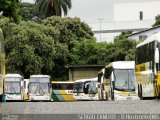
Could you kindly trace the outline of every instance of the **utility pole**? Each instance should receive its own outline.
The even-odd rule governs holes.
[[[100,43],[101,41],[101,22],[103,19],[101,18],[99,19],[98,19],[100,22]]]

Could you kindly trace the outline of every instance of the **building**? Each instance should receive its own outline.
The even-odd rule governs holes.
[[[146,29],[153,27],[152,26],[155,22],[155,15],[156,17],[159,13],[160,15],[160,9],[159,4],[160,6],[160,0],[118,0],[114,0],[112,4],[112,10],[113,21],[109,22],[105,22],[105,20],[101,20],[100,22],[102,23],[98,23],[93,25],[91,24],[93,32],[94,31],[98,31],[100,32],[95,33],[95,37],[96,37],[98,42],[109,41],[107,42],[112,42],[115,36],[119,35],[121,32],[129,30],[133,30],[134,32],[141,31],[141,29],[145,30]],[[107,32],[104,32],[102,31],[106,31]]]
[[[113,12],[114,16],[113,14],[113,20],[116,21],[125,21],[146,20],[151,20],[155,19],[155,15],[156,17],[159,13],[160,15],[160,9],[159,4],[160,6],[160,1],[158,0],[120,0],[120,1],[115,3],[113,9],[114,9]]]
[[[105,67],[104,65],[70,65],[66,67],[69,69],[69,80],[73,80],[74,81],[80,79],[94,78],[97,77],[98,73],[101,69]]]
[[[156,33],[160,32],[160,26],[155,26],[157,27],[153,27],[149,29],[148,29],[138,32],[130,34],[128,38],[130,39],[134,39],[138,41],[141,40],[143,40],[147,38]]]

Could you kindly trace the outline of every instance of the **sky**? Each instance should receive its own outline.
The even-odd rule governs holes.
[[[125,11],[125,14],[121,14],[119,12],[119,8],[115,9],[113,8],[117,5],[121,5],[119,6],[125,9],[121,4],[126,4],[127,8],[129,4],[135,4],[134,9],[132,10],[136,11],[137,14],[139,14],[139,9],[142,9],[141,8],[141,4],[143,9],[145,7],[143,3],[146,2],[150,2],[150,3],[159,1],[160,4],[160,0],[72,0],[72,6],[71,10],[69,10],[67,17],[79,17],[81,20],[82,21],[86,22],[92,29],[93,30],[99,30],[100,28],[100,18],[101,20],[101,28],[106,30],[107,29],[118,29],[123,28],[129,25],[132,21],[126,24],[127,23],[116,23],[114,14],[115,12],[117,17],[116,20],[121,20],[119,21],[131,18],[131,16],[129,15],[131,11]],[[145,24],[147,24],[144,26],[146,26],[150,25],[152,21],[145,21],[148,23],[140,24],[141,26]],[[33,2],[36,0],[22,0],[22,1],[35,3]],[[147,10],[147,13],[150,17],[153,13],[151,12],[150,14]],[[135,16],[138,20],[139,15],[135,15],[134,18]],[[136,25],[132,24],[132,26],[136,27]],[[139,8],[137,6],[135,5],[139,5]],[[103,38],[106,39],[106,38],[107,37]],[[145,10],[147,9],[146,7]],[[122,9],[120,10],[121,11],[122,11]],[[116,10],[117,12],[114,11]],[[136,9],[138,10],[135,10]]]
[[[108,22],[112,22],[113,20],[113,5],[119,3],[126,3],[130,2],[128,3],[134,2],[138,4],[138,3],[146,1],[160,1],[160,0],[72,0],[72,8],[73,9],[69,10],[68,15],[70,17],[80,17],[82,21],[86,21],[88,23],[92,23],[99,22],[99,19],[103,19],[103,21]],[[30,2],[34,3],[35,0],[21,0],[26,2]]]

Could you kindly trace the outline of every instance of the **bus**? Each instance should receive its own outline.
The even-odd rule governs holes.
[[[140,99],[147,98],[156,98],[160,97],[160,62],[159,58],[160,46],[160,33],[155,33],[157,34],[154,34],[142,42],[137,45],[136,48],[136,57],[135,61],[136,67],[136,71],[137,87],[138,97],[139,95]]]
[[[52,81],[52,100],[55,101],[74,101],[73,95],[73,91],[74,81]]]
[[[105,66],[105,68],[101,70],[98,74],[98,92],[99,100],[138,100],[139,98],[136,93],[135,90],[135,84],[136,80],[135,73],[135,62],[133,61],[115,61]]]
[[[23,76],[22,76],[18,74],[6,74],[5,77],[5,90],[6,100],[11,100],[9,101],[18,100],[23,101],[23,89],[24,91],[23,86]]]
[[[75,81],[74,84],[73,96],[75,100],[99,100],[98,97],[98,93],[97,89],[98,85],[97,84],[98,78],[96,77],[97,78],[84,79],[80,79]]]
[[[4,86],[5,82],[4,84],[5,80],[4,82],[5,76],[5,60],[4,45],[4,39],[1,27],[0,29],[0,103],[2,100],[2,96],[4,92]]]
[[[51,99],[51,83],[50,76],[48,75],[31,75],[29,81],[29,100],[32,101],[50,101]]]

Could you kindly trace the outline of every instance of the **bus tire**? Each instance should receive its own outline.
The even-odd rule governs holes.
[[[140,85],[138,83],[138,97],[140,97]]]
[[[143,94],[142,86],[141,84],[139,88],[140,90],[140,94],[139,92],[140,96],[139,95],[141,101],[142,99],[143,101],[143,96],[142,92]]]
[[[112,88],[111,89],[111,100],[114,101],[114,92]]]

